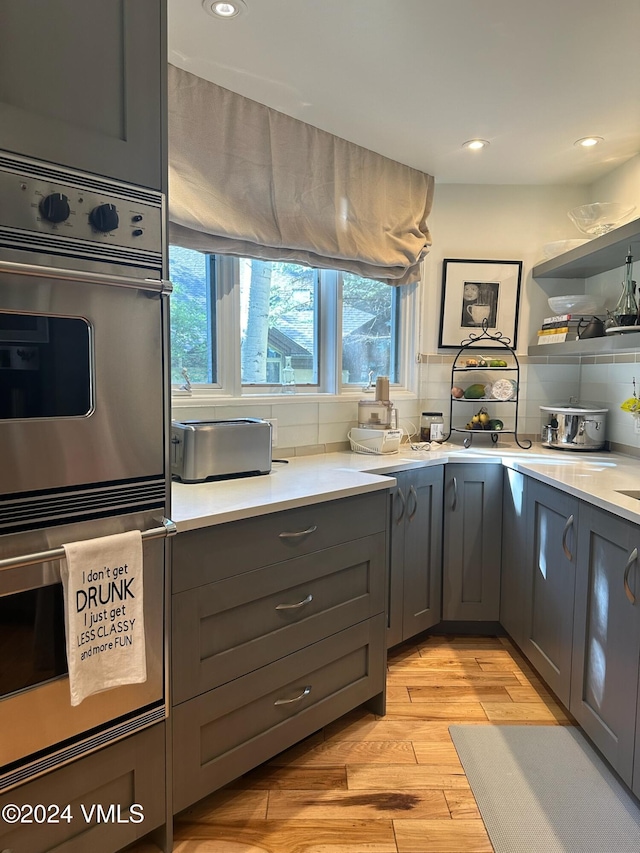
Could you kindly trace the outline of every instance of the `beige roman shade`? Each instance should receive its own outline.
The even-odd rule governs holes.
[[[270,260],[285,260],[315,267],[339,269],[396,285],[419,281],[421,261],[432,245],[427,220],[432,206],[434,178],[169,65],[169,198],[170,242],[207,252]]]

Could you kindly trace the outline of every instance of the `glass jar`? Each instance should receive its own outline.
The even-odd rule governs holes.
[[[444,424],[442,412],[423,412],[421,417],[420,430],[420,440],[423,442],[437,442],[439,443],[444,441]]]
[[[285,365],[282,371],[281,383],[282,387],[282,394],[292,394],[296,393],[296,385],[295,372],[291,362],[291,356],[285,356]]]

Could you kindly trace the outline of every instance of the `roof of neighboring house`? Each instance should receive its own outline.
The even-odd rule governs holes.
[[[313,351],[314,339],[314,312],[310,310],[301,310],[290,314],[287,318],[278,318],[277,322],[269,331],[269,340],[274,349],[287,355],[308,354]],[[345,307],[343,314],[343,336],[347,338],[373,319],[375,315],[350,307]]]

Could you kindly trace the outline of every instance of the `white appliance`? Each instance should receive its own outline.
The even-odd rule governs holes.
[[[348,435],[351,444],[351,448],[354,452],[374,454],[377,455],[394,453],[398,452],[402,435],[402,429],[390,429],[384,430],[372,428],[352,428]]]

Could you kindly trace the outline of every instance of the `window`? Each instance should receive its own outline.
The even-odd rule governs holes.
[[[239,273],[241,314],[241,380],[244,385],[282,385],[284,369],[293,370],[296,385],[318,386],[318,343],[317,338],[318,272],[310,268],[287,263],[239,259]]]
[[[400,382],[401,293],[414,288],[396,288],[349,273],[313,269],[296,264],[208,255],[176,246],[169,247],[170,275],[174,288],[171,300],[171,381],[181,387],[195,386],[216,388],[234,396],[255,393],[283,393],[291,382],[300,390],[332,393],[361,387],[379,375],[387,375],[394,384]]]
[[[174,289],[171,300],[171,383],[182,383],[186,382],[213,384],[217,383],[216,333],[216,295],[215,282],[211,273],[210,257],[201,253],[176,246],[170,246],[169,253],[170,274]]]
[[[347,273],[342,273],[342,381],[349,383],[368,383],[370,373],[375,377],[379,375],[388,376],[392,382],[397,382],[398,309],[397,289],[386,284]]]

